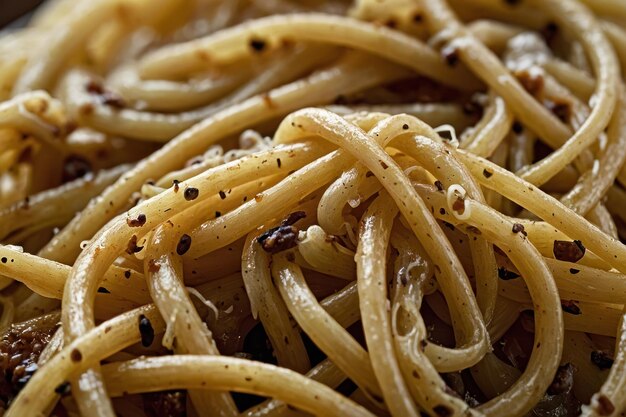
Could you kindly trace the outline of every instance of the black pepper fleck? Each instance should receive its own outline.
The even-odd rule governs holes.
[[[613,366],[614,361],[607,353],[603,351],[598,350],[596,351],[592,351],[590,356],[592,363],[602,370],[609,369]]]
[[[266,46],[266,42],[264,40],[256,38],[252,38],[249,43],[250,47],[255,51],[260,52],[264,50]]]
[[[155,334],[154,335],[154,330],[150,321],[146,316],[140,314],[139,321],[139,329],[141,337],[141,342],[143,347],[149,347],[153,343]]]
[[[523,225],[519,223],[514,223],[512,228],[512,232],[518,234],[516,233],[521,233],[525,236],[527,236],[527,233]]]
[[[176,251],[178,255],[182,255],[186,253],[190,248],[192,242],[191,237],[187,234],[183,234],[180,239],[177,245]]]
[[[184,195],[185,200],[190,201],[194,200],[198,197],[199,193],[199,191],[198,189],[193,187],[190,187],[186,189],[185,188]]]

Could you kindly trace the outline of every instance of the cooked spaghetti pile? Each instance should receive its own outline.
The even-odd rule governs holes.
[[[621,416],[626,412],[626,238],[626,4],[621,0],[88,0],[52,0],[38,11],[28,27],[0,36],[0,364],[0,408],[6,416],[389,416]]]

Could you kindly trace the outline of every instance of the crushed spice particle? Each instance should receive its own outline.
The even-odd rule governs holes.
[[[145,224],[147,219],[145,214],[139,214],[136,219],[127,218],[127,223],[129,227],[141,227]]]
[[[593,364],[597,366],[601,370],[610,369],[615,361],[605,352],[600,350],[595,350],[597,351],[592,351],[590,357]]]
[[[555,240],[553,246],[553,252],[555,259],[568,262],[576,262],[581,259],[585,256],[586,249],[580,240],[574,240],[573,242],[567,241]]]

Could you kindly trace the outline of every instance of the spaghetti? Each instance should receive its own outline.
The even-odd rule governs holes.
[[[92,416],[437,416],[618,416],[626,413],[626,211],[626,86],[626,10],[620,0],[303,0],[92,0],[50,0],[36,13],[28,27],[0,35],[0,334],[0,408],[5,416],[75,415]]]

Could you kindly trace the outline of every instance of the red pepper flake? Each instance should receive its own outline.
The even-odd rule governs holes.
[[[516,233],[521,233],[525,236],[527,236],[527,232],[525,230],[523,225],[519,223],[514,223],[513,227],[512,228],[512,232],[518,234]]]
[[[174,192],[176,193],[178,192],[180,187],[179,186],[179,182],[180,184],[179,180],[174,179],[173,182]]]
[[[188,187],[190,188],[186,188],[184,192],[184,196],[185,200],[190,201],[195,200],[199,195],[199,191],[198,189],[193,187]]]
[[[219,193],[219,195],[222,200],[225,199],[226,199],[227,195],[226,194],[224,191],[220,190]]]
[[[562,310],[566,312],[573,315],[578,315],[582,314],[582,312],[577,304],[572,300],[563,300],[564,301],[561,301]]]
[[[573,242],[556,240],[555,239],[553,247],[553,252],[555,259],[568,262],[576,262],[581,259],[582,259],[586,251],[586,249],[580,240],[574,240]]]
[[[280,158],[277,158],[277,164],[278,168],[281,168],[282,163]]]
[[[131,277],[131,272],[130,270],[126,270],[124,273],[125,278],[128,279]]]
[[[601,370],[610,369],[615,361],[605,352],[600,350],[595,350],[597,351],[592,351],[590,356],[592,363],[597,366]]]
[[[192,240],[191,237],[187,234],[183,234],[180,239],[177,245],[176,251],[178,255],[184,255],[190,248]]]
[[[386,170],[387,168],[388,170],[388,166],[384,161],[380,161],[380,166],[381,164],[382,168]]]
[[[128,226],[133,227],[142,227],[146,222],[146,215],[144,214],[139,214],[136,219],[133,219],[127,218],[127,222]]]
[[[439,191],[443,191],[444,189],[444,187],[441,181],[437,180],[434,183],[434,184],[438,190]]]
[[[483,171],[483,175],[485,178],[489,178],[494,174],[486,169],[484,169]]]
[[[402,128],[403,130],[407,130],[409,129],[409,125],[407,124],[403,124]]]

